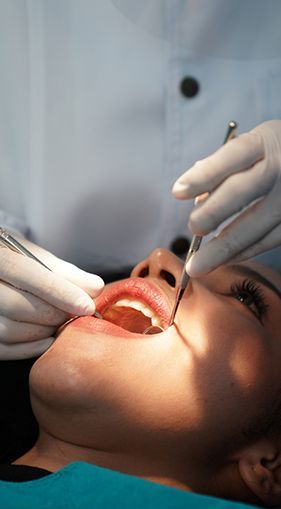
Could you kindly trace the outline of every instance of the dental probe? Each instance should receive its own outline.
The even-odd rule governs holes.
[[[194,235],[192,238],[190,246],[185,261],[178,289],[177,290],[174,306],[172,312],[169,323],[169,326],[173,325],[175,317],[177,311],[190,278],[186,271],[186,265],[190,258],[199,250],[203,237],[204,236]],[[237,124],[235,121],[229,121],[227,132],[224,140],[223,145],[232,139],[236,136]],[[203,193],[195,198],[194,204],[196,205],[201,201],[205,200],[209,193]]]
[[[0,238],[3,243],[9,248],[14,251],[29,257],[31,258],[43,266],[48,270],[51,271],[51,269],[35,256],[13,237],[4,229],[0,226]]]
[[[11,235],[7,232],[4,228],[0,227],[0,241],[2,241],[5,246],[14,251],[18,253],[28,257],[32,259],[43,266],[44,267],[51,272],[53,271],[44,263],[30,251],[26,248]],[[97,311],[95,311],[94,315],[98,318],[103,318],[101,314]]]

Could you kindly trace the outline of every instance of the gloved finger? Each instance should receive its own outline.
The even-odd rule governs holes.
[[[2,281],[0,284],[0,314],[14,321],[32,323],[40,325],[57,326],[66,321],[70,316],[66,313],[58,309],[43,301],[39,298],[25,291],[22,291]]]
[[[56,329],[55,327],[49,327],[41,325],[37,325],[23,322],[17,322],[3,316],[0,316],[0,341],[6,343],[12,343],[24,341],[32,341],[49,337],[53,335]]]
[[[0,360],[14,360],[31,358],[36,357],[41,355],[51,346],[55,339],[53,337],[49,337],[36,341],[20,343],[4,344],[0,344]]]
[[[254,167],[250,169],[231,176],[220,185],[209,197],[194,208],[190,215],[188,225],[193,234],[201,235],[205,235],[216,229],[223,221],[228,219],[243,208],[249,205],[255,200],[266,194],[273,186],[275,181],[275,176],[271,173],[266,174],[264,170],[265,166],[264,161],[260,161]]]
[[[244,261],[248,259],[264,253],[267,251],[279,246],[281,243],[281,225],[279,225],[274,228],[260,240],[249,248],[243,251],[230,262],[240,262]]]
[[[76,266],[70,263],[57,258],[55,263],[53,265],[53,270],[61,276],[83,289],[86,292],[93,298],[97,297],[100,294],[104,287],[104,282],[100,276],[86,272],[82,270]]]
[[[92,315],[95,311],[95,305],[90,296],[81,289],[59,275],[49,271],[30,258],[23,256],[8,249],[2,249],[1,252],[0,278],[16,288],[29,292],[52,305],[67,313],[75,315]]]
[[[102,291],[104,284],[102,278],[97,275],[89,273],[80,269],[76,266],[57,257],[50,252],[34,244],[26,239],[22,239],[17,236],[16,237],[19,241],[23,243],[26,248],[34,254],[41,260],[53,271],[81,288],[86,292],[93,297],[95,297]]]
[[[280,209],[275,215],[268,212],[273,208],[275,203],[273,198],[274,192],[270,194],[244,211],[233,221],[229,224],[215,237],[201,247],[199,251],[192,256],[186,266],[186,271],[191,277],[195,277],[211,271],[223,264],[228,262],[241,253],[252,246],[259,241],[281,221],[281,212]]]
[[[251,132],[240,135],[239,137],[230,141],[221,147],[212,155],[202,160],[195,163],[195,165],[185,172],[175,183],[172,189],[172,194],[179,199],[187,199],[194,198],[204,192],[211,192],[230,175],[244,170],[251,167],[258,161],[264,157],[264,146],[262,138],[259,134]]]

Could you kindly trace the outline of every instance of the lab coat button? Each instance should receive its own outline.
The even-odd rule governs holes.
[[[188,250],[190,245],[190,241],[185,237],[178,237],[174,239],[171,244],[171,249],[173,253],[179,256],[184,255]]]
[[[181,93],[187,98],[191,98],[197,95],[199,91],[200,87],[198,82],[195,78],[188,76],[181,81],[180,86]]]

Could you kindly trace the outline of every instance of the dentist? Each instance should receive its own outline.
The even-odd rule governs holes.
[[[7,229],[53,270],[52,274],[31,261],[0,246],[0,359],[21,359],[40,355],[52,344],[57,327],[72,315],[94,314],[94,300],[104,286],[101,277],[107,280],[128,275],[130,268],[158,246],[169,248],[177,255],[184,256],[193,232],[214,235],[197,253],[188,269],[193,277],[235,258],[243,259],[272,249],[280,244],[281,120],[280,102],[281,68],[280,2],[241,2],[242,16],[237,2],[214,1],[158,2],[157,18],[164,21],[165,36],[156,37],[133,23],[108,0],[97,2],[27,0],[10,2],[5,0],[0,3],[0,226]],[[192,34],[198,54],[187,49],[178,38],[178,18],[186,27],[191,13],[195,22]],[[227,123],[231,119],[238,120],[240,136],[219,150]],[[193,198],[206,190],[211,193],[207,201],[193,210]],[[238,57],[228,52],[229,46],[237,49]],[[187,6],[182,15],[178,7],[183,5]],[[187,166],[192,168],[179,178]]]

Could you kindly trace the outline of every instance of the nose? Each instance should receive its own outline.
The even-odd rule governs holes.
[[[183,266],[183,262],[172,253],[168,250],[163,248],[157,248],[150,254],[148,258],[144,260],[134,267],[131,273],[131,277],[152,277],[156,278],[161,279],[167,282],[169,286],[174,288],[177,287],[180,281]]]

